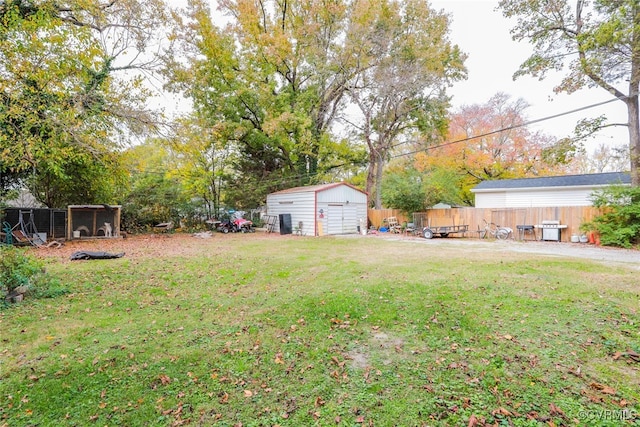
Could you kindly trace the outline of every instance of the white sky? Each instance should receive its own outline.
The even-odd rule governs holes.
[[[527,111],[528,119],[533,120],[551,116],[608,100],[613,97],[602,88],[586,89],[570,95],[553,93],[553,87],[560,82],[560,76],[550,76],[543,81],[528,77],[520,77],[515,81],[511,78],[520,65],[532,52],[530,45],[525,42],[514,42],[509,32],[516,22],[506,19],[496,8],[499,1],[483,0],[431,0],[432,7],[437,10],[443,10],[451,15],[450,39],[469,55],[466,64],[468,71],[468,80],[456,84],[449,92],[453,97],[454,107],[467,104],[486,103],[496,92],[505,92],[515,99],[522,98],[532,106]],[[594,117],[605,114],[611,122],[626,122],[626,108],[620,100],[598,107],[532,125],[530,130],[539,130],[558,137],[568,136],[572,133],[577,121],[583,118]],[[628,144],[628,135],[625,127],[617,127],[606,131],[587,143],[588,149],[603,143],[612,146]]]

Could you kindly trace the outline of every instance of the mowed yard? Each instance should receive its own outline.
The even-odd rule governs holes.
[[[426,244],[368,236],[349,238],[280,236],[259,233],[221,235],[204,240],[185,234],[135,236],[125,239],[71,242],[60,249],[30,250],[47,261],[47,272],[58,277],[71,293],[51,299],[30,300],[0,311],[0,426],[179,426],[485,426],[640,425],[640,287],[637,268],[594,261],[502,251],[499,245],[479,246],[452,245],[444,238]],[[79,249],[127,253],[122,259],[70,262],[69,255]]]

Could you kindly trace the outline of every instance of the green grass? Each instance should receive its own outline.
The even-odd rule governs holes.
[[[493,425],[640,425],[640,364],[624,354],[629,350],[640,352],[638,271],[584,261],[463,249],[458,247],[367,239],[315,238],[274,239],[218,236],[201,242],[201,250],[188,256],[138,257],[75,263],[49,262],[48,268],[72,293],[48,300],[30,300],[0,312],[0,426],[35,425],[154,426],[158,425],[281,426],[333,425],[466,426],[472,418]]]

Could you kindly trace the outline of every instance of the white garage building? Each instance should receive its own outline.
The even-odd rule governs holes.
[[[614,184],[629,185],[631,181],[628,173],[613,172],[609,173],[587,174],[502,180],[483,181],[471,190],[475,195],[475,208],[516,208],[562,206],[591,206],[593,192]]]
[[[367,227],[367,213],[368,199],[366,193],[347,183],[326,184],[292,188],[269,194],[267,198],[267,218],[272,220],[274,226],[273,231],[283,234],[297,233],[309,236],[315,236],[357,233],[361,227]]]

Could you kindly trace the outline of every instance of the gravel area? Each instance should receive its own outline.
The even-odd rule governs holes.
[[[377,238],[395,240],[415,244],[421,244],[444,248],[460,247],[475,251],[493,251],[526,253],[569,258],[589,259],[609,264],[617,264],[640,270],[640,251],[631,249],[625,249],[597,246],[590,244],[555,242],[501,240],[484,240],[455,237],[426,239],[418,237],[382,233],[377,235],[369,235],[365,238]]]

